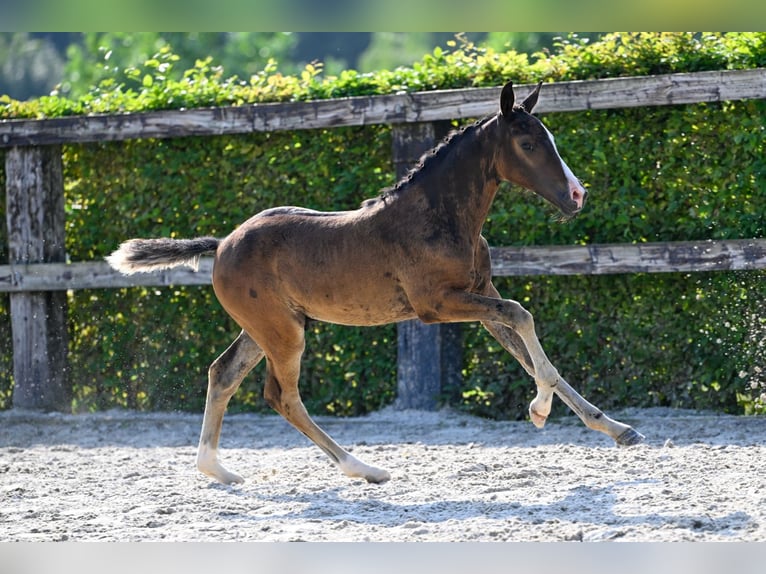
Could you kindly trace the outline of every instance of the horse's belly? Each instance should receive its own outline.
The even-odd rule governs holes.
[[[415,313],[405,297],[380,298],[362,299],[332,296],[323,301],[311,301],[302,305],[298,301],[298,305],[306,315],[314,319],[326,322],[345,325],[362,326],[382,325],[401,321],[415,317]]]

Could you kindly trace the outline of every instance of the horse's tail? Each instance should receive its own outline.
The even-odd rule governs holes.
[[[125,274],[158,270],[184,265],[197,269],[200,256],[207,253],[215,252],[220,242],[218,238],[208,237],[203,237],[194,239],[171,239],[167,238],[149,239],[133,239],[123,242],[118,249],[106,257],[106,261],[115,269]]]

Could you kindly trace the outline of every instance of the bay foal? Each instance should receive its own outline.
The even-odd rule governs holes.
[[[502,298],[492,283],[489,250],[481,231],[500,182],[509,181],[534,191],[558,208],[565,217],[575,216],[583,207],[588,193],[557,152],[552,134],[531,113],[537,101],[541,84],[518,106],[512,86],[509,82],[501,91],[499,112],[454,134],[427,155],[407,177],[353,211],[321,212],[298,207],[276,207],[256,214],[223,239],[205,237],[194,239],[131,239],[107,258],[113,267],[127,274],[196,263],[201,254],[214,253],[213,285],[218,301],[243,330],[234,342],[212,363],[197,461],[199,471],[223,483],[241,483],[243,478],[223,467],[218,458],[218,445],[226,405],[246,375],[265,357],[267,366],[264,394],[266,402],[325,452],[346,475],[377,483],[390,479],[389,472],[366,464],[347,452],[313,422],[300,399],[298,384],[301,357],[304,350],[304,330],[307,318],[346,325],[370,326],[417,318],[426,323],[480,321],[535,380],[537,393],[528,410],[533,424],[542,428],[550,412],[554,392],[591,428],[605,433],[621,444],[635,444],[644,438],[635,430],[604,415],[569,386],[546,356],[536,336],[532,315],[516,301]]]

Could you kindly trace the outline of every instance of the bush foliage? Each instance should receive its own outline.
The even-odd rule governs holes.
[[[509,186],[502,187],[484,228],[491,245],[571,244],[763,237],[766,196],[765,101],[743,102],[548,114],[542,119],[556,136],[560,153],[592,192],[588,208],[569,224],[557,224],[539,198]],[[504,278],[495,280],[502,294],[519,300],[533,313],[544,347],[564,376],[600,407],[667,405],[750,413],[763,411],[766,322],[759,305],[766,295],[763,272]],[[74,262],[102,258],[128,237],[225,235],[250,215],[269,206],[292,204],[326,210],[352,208],[393,182],[389,125],[358,128],[64,146],[68,255]],[[299,76],[282,76],[270,65],[250,79],[225,78],[211,60],[200,61],[179,80],[168,80],[167,73],[178,57],[166,50],[139,69],[121,70],[74,102],[54,95],[27,103],[0,98],[0,118],[40,117],[323,98],[516,83],[766,66],[766,34],[610,34],[592,45],[573,36],[560,42],[554,53],[530,55],[478,47],[459,40],[448,50],[437,49],[410,67],[364,75],[351,71],[325,78],[319,65],[308,66]],[[207,366],[232,341],[238,330],[218,305],[209,286],[75,291],[69,295],[70,359],[77,411],[123,406],[131,408],[201,410],[204,400]],[[390,403],[396,394],[396,327],[357,329],[316,323],[309,330],[300,388],[312,413],[361,414]],[[521,368],[477,325],[464,326],[464,382],[457,402],[470,412],[496,418],[523,418],[535,386]],[[233,401],[231,409],[261,409],[262,365],[247,379]],[[10,372],[10,331],[3,317],[0,338],[4,372]],[[0,406],[10,407],[11,377],[0,379]],[[0,232],[0,259],[7,259],[4,228]],[[0,316],[7,316],[7,297],[0,299]]]

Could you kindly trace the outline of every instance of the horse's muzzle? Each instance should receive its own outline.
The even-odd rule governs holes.
[[[585,204],[588,193],[579,181],[570,182],[569,189],[569,198],[574,205],[573,214],[581,211]]]

